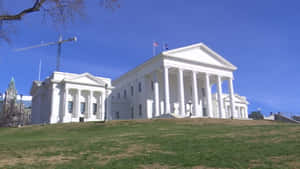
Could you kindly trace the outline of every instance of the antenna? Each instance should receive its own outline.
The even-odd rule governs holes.
[[[72,38],[69,38],[64,40],[60,34],[59,39],[59,40],[55,42],[43,43],[36,45],[30,46],[28,47],[15,49],[16,52],[23,51],[35,48],[44,47],[54,45],[56,45],[57,43],[58,47],[57,57],[56,66],[56,71],[59,71],[60,69],[60,63],[61,51],[61,47],[63,43],[68,42],[73,42],[71,41],[77,42],[77,38],[76,36]]]
[[[40,82],[41,80],[41,70],[42,64],[42,60],[40,58],[39,66],[38,79]]]

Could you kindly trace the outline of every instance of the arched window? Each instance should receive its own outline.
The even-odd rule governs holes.
[[[135,87],[131,86],[131,96],[135,95],[134,94],[134,88]]]

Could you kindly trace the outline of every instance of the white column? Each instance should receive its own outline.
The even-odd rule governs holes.
[[[240,111],[241,117],[243,120],[245,118],[245,114],[243,108],[244,107],[240,107]]]
[[[164,67],[164,83],[165,87],[164,85],[165,89],[165,114],[169,114],[170,112],[170,103],[169,88],[169,76],[168,69],[169,69],[168,67]]]
[[[231,78],[230,77],[228,81],[229,83],[229,89],[230,101],[231,111],[231,115],[233,118],[237,118],[237,113],[235,109],[234,93],[233,84],[233,79]]]
[[[245,118],[248,119],[248,108],[246,104],[245,109]]]
[[[199,114],[198,97],[198,93],[197,82],[197,74],[194,70],[192,73],[193,92],[193,102],[194,112],[195,116],[198,116]]]
[[[246,117],[245,112],[245,108],[241,106],[240,110],[242,115],[242,118],[245,119]]]
[[[52,86],[52,94],[51,101],[52,99],[51,104],[51,113],[49,121],[50,124],[55,123],[57,123],[57,116],[59,112],[59,110],[62,110],[57,106],[56,102],[57,104],[57,99],[55,98],[59,97],[58,89],[57,88],[57,84],[53,83]],[[39,105],[41,111],[42,108],[43,109],[42,105]],[[41,100],[40,96],[39,99],[40,100]],[[38,120],[41,120],[41,116],[40,119]],[[44,121],[40,121],[43,122],[44,124]]]
[[[106,97],[105,92],[102,92],[101,100],[102,104],[101,102],[101,111],[102,109],[101,118],[104,122],[105,118],[104,120],[105,116],[105,103]]]
[[[180,67],[178,70],[178,84],[179,94],[180,110],[179,112],[181,116],[184,116],[185,114],[185,106],[184,91],[183,73],[183,71]]]
[[[157,76],[157,72],[156,71],[153,73],[154,89],[154,98],[155,112],[155,116],[159,116],[160,115],[159,108],[160,110],[159,101],[159,84]]]
[[[211,90],[210,83],[210,75],[206,73],[205,75],[206,93],[207,103],[207,107],[208,117],[213,117],[212,102]]]
[[[97,103],[97,113],[96,117],[97,119],[101,119],[102,116],[101,115],[102,110],[101,105],[102,107],[102,101],[101,103],[102,99],[101,96],[102,98],[102,94],[100,93]]]
[[[80,109],[80,101],[81,91],[79,88],[76,96],[76,104],[77,108],[76,109],[76,113],[75,118],[78,118],[80,115],[81,114]]]
[[[218,96],[218,102],[219,112],[220,118],[226,118],[225,111],[223,108],[224,104],[223,106],[222,94],[223,96],[222,91],[222,81],[220,76],[217,76],[217,80]]]
[[[90,91],[89,102],[89,109],[88,118],[90,118],[93,114],[93,91]]]
[[[67,86],[65,86],[64,99],[64,103],[65,107],[63,108],[65,108],[63,118],[63,123],[65,121],[66,117],[66,116],[68,113],[68,95],[69,91],[68,93],[69,88],[68,90]]]

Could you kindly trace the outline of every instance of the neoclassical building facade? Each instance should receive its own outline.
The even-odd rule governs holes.
[[[152,58],[116,79],[112,81],[108,78],[94,76],[88,73],[80,74],[76,74],[60,72],[54,72],[51,77],[42,82],[35,81],[32,86],[31,90],[32,100],[32,121],[35,123],[45,123],[78,122],[81,117],[86,121],[101,121],[105,119],[133,119],[172,118],[197,117],[248,119],[248,103],[246,97],[242,97],[234,93],[234,88],[233,83],[234,77],[233,73],[238,68],[202,43],[192,45],[163,52]],[[224,88],[228,90],[228,94],[226,94]]]
[[[115,80],[112,81],[112,84],[115,88],[112,93],[112,115],[113,119],[157,118],[158,117],[165,117],[169,115],[180,118],[185,117],[199,117],[222,118],[235,118],[244,119],[248,118],[246,108],[242,116],[236,106],[238,103],[234,95],[233,79],[234,80],[233,72],[238,68],[202,43],[200,43],[180,48],[166,51],[165,51],[142,64]],[[227,83],[229,91],[227,103],[223,101],[223,83]],[[213,86],[216,86],[216,104],[213,103],[212,90]],[[229,104],[229,108],[225,108],[223,104]]]
[[[48,123],[52,124],[55,123],[78,122],[82,118],[86,121],[103,121],[105,117],[110,115],[105,113],[110,111],[110,103],[109,98],[112,89],[111,84],[111,80],[108,78],[94,76],[88,73],[80,74],[76,74],[60,72],[55,72],[43,82],[34,81],[31,89],[32,101],[32,124]]]

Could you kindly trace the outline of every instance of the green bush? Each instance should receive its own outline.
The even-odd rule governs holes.
[[[249,118],[251,118],[255,120],[263,120],[264,118],[264,117],[261,113],[260,111],[255,111],[251,112],[251,114],[249,116]]]

